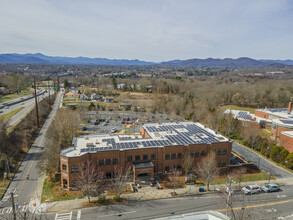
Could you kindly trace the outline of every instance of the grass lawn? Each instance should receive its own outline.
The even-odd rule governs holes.
[[[254,108],[246,107],[241,107],[234,105],[228,105],[220,107],[224,110],[228,109],[235,110],[248,111],[253,114],[254,114],[255,109]]]
[[[0,103],[10,101],[14,99],[16,99],[30,94],[34,91],[32,90],[25,90],[21,92],[23,93],[21,94],[16,94],[18,93],[3,96],[1,100],[0,99]]]
[[[41,198],[41,202],[50,202],[68,200],[74,200],[72,199],[83,197],[80,191],[68,191],[61,188],[60,183],[61,182],[53,183],[51,182],[47,179],[46,178],[43,185],[43,189]]]
[[[18,108],[9,112],[5,114],[0,116],[0,121],[3,121],[4,123],[6,122],[12,117],[16,114],[23,109],[25,108],[23,107],[19,107],[21,108]]]
[[[265,180],[269,180],[270,178],[269,174],[268,176],[264,171],[259,172],[261,173],[247,174],[243,174],[243,176],[241,178],[241,182],[249,182]],[[227,180],[228,182],[228,178],[226,177],[220,177],[216,179],[213,183],[214,184],[224,184]],[[272,177],[271,177],[271,179],[276,179]]]
[[[1,186],[0,191],[0,197],[1,199],[3,195],[10,182],[10,180],[5,179],[3,182],[3,178],[1,178],[0,183],[0,188]]]

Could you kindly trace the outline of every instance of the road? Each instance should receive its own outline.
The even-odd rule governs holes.
[[[20,205],[27,205],[30,200],[30,198],[34,196],[34,194],[36,187],[37,181],[39,177],[39,172],[37,168],[37,163],[44,149],[44,143],[46,131],[53,120],[61,103],[62,93],[60,92],[57,96],[52,110],[48,118],[42,128],[35,141],[31,147],[24,160],[21,164],[19,169],[12,181],[4,197],[3,196],[4,200],[10,196],[10,192],[16,189],[15,196],[16,194],[16,201]],[[29,176],[29,179],[26,177]]]
[[[7,127],[9,127],[13,125],[25,117],[30,110],[35,106],[35,99],[32,99],[25,101],[21,103],[16,104],[12,106],[9,107],[15,109],[22,107],[24,107],[24,108],[12,117],[7,121]],[[48,97],[48,93],[44,93],[43,95],[38,96],[38,102],[44,99],[44,98]]]
[[[278,178],[284,178],[293,177],[293,174],[286,171],[282,169],[276,165],[269,162],[261,157],[257,154],[250,150],[236,143],[233,143],[232,148],[233,152],[234,151],[243,157],[247,160],[250,161],[258,166],[259,164],[260,169],[271,173],[273,177],[274,176]]]
[[[0,103],[0,109],[2,109],[1,111],[7,112],[11,111],[9,109],[5,109],[4,107],[9,106],[13,106],[19,103],[27,101],[34,98],[34,95],[32,94],[25,96],[15,99],[5,102]],[[38,96],[46,90],[43,89],[41,89],[37,91],[37,96]],[[6,103],[4,106],[3,103]],[[32,89],[32,93],[34,93],[33,91]]]
[[[89,208],[80,210],[76,210],[72,212],[57,213],[47,214],[48,219],[77,219],[79,215],[81,220],[98,219],[151,219],[187,213],[211,210],[219,211],[225,214],[226,212],[225,196],[221,193],[216,193],[214,194],[210,194],[186,197],[144,201],[128,202],[124,204],[104,206],[93,208]],[[256,195],[248,196],[250,195],[245,196],[238,192],[232,197],[233,204],[236,214],[240,211],[242,206],[247,207],[244,212],[247,214],[255,213],[255,217],[250,219],[272,219],[278,217],[290,216],[293,212],[292,208],[293,204],[293,186],[283,186],[281,192],[269,193],[263,193]]]

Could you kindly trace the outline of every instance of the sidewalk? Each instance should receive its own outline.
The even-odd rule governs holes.
[[[138,201],[158,199],[169,198],[177,198],[170,195],[174,190],[172,189],[159,190],[155,187],[145,186],[139,189],[138,192],[134,193],[121,195],[121,197],[125,198],[129,201]],[[64,201],[56,202],[52,207],[48,208],[47,212],[61,212],[70,211],[82,208],[82,203],[88,199],[84,198],[83,199],[79,199]],[[210,189],[211,191],[203,193],[199,191],[200,186],[188,185],[187,184],[187,188],[181,188],[175,190],[179,197],[200,195],[212,193],[218,193],[217,188],[224,190],[226,185],[222,184],[220,185],[210,185]],[[284,178],[282,179],[272,180],[271,183],[276,183],[280,185],[293,185],[293,178]],[[252,184],[257,184],[263,186],[269,182],[265,179],[264,181],[246,182],[241,183],[241,187]],[[91,200],[96,200],[98,199],[93,197]],[[107,198],[112,198],[112,196],[107,196]],[[204,188],[206,189],[206,185]]]

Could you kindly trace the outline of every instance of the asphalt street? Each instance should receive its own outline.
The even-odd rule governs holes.
[[[93,208],[88,208],[77,210],[72,212],[56,213],[48,214],[45,216],[49,219],[80,219],[84,220],[95,219],[151,219],[194,212],[213,210],[221,212],[225,214],[226,212],[226,196],[222,193],[215,193],[213,194],[209,194],[194,196],[145,201],[140,201],[128,202],[124,204],[104,206]],[[281,192],[269,193],[264,193],[253,195],[244,195],[240,192],[236,192],[232,197],[232,205],[235,210],[237,216],[240,212],[242,207],[245,207],[245,215],[252,214],[256,217],[251,219],[274,219],[274,218],[287,216],[292,214],[293,198],[293,186],[283,186]]]
[[[257,154],[250,150],[236,143],[233,143],[232,148],[233,152],[234,151],[243,157],[247,160],[250,161],[256,165],[260,167],[260,169],[266,171],[266,172],[270,172],[272,176],[274,176],[278,178],[284,178],[293,177],[293,174],[288,172],[269,162],[261,157]]]
[[[26,115],[35,105],[35,99],[32,99],[25,101],[21,103],[16,104],[12,106],[9,108],[16,109],[20,107],[24,107],[24,108],[12,117],[7,121],[7,127],[11,126],[19,121],[26,116]],[[38,101],[40,101],[44,99],[46,97],[48,97],[48,93],[44,93],[43,95],[38,96]]]
[[[36,187],[37,181],[39,177],[39,172],[37,168],[37,163],[44,149],[45,135],[47,130],[49,126],[53,120],[61,103],[62,93],[60,92],[57,96],[52,110],[49,116],[38,135],[36,139],[25,158],[20,167],[18,171],[14,177],[3,199],[4,200],[10,197],[10,192],[13,191],[15,192],[15,200],[19,205],[24,206],[28,204],[30,200],[30,198],[34,196],[34,194]],[[10,202],[6,202],[8,206],[11,206]],[[29,179],[26,179],[28,175]]]

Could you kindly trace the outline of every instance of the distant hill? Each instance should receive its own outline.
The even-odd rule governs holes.
[[[265,62],[272,63],[272,62],[276,63],[280,63],[286,65],[293,65],[293,60],[288,60],[290,59],[284,60],[264,60],[266,59],[260,61]]]
[[[157,65],[161,66],[182,67],[199,67],[204,68],[208,67],[215,68],[243,68],[264,67],[268,66],[275,67],[282,67],[286,65],[293,65],[293,60],[257,60],[245,57],[243,57],[236,59],[229,58],[221,59],[210,58],[204,59],[173,60],[159,63],[141,61],[136,59],[137,60],[115,59],[98,58],[78,57],[70,57],[48,56],[44,55],[40,53],[32,54],[31,53],[23,54],[12,53],[10,54],[0,54],[0,64],[56,64],[60,64],[99,65]]]
[[[226,67],[231,68],[249,68],[254,67],[275,66],[284,66],[283,64],[272,61],[274,60],[266,62],[245,57],[240,57],[242,58],[234,59],[230,58],[220,59],[209,58],[205,59],[191,59],[185,60],[178,62],[165,62],[161,64],[164,65],[172,66],[193,67],[199,67],[204,68],[208,67],[215,68],[222,68]]]
[[[151,65],[155,63],[137,60],[115,59],[98,58],[76,57],[59,57],[47,56],[40,53],[34,54],[18,54],[15,53],[11,54],[0,54],[0,63],[11,64],[70,64],[93,65]]]

